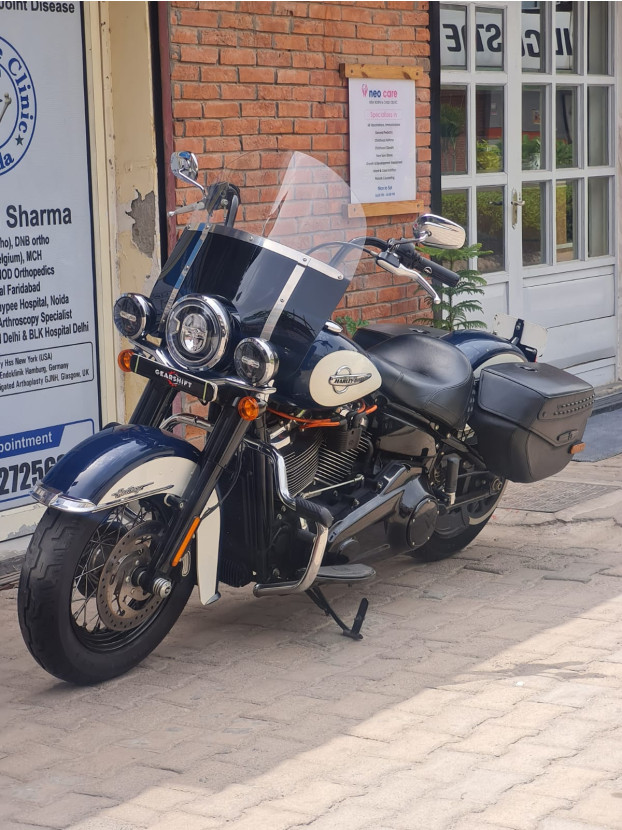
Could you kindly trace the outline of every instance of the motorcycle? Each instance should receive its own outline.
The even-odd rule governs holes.
[[[353,195],[340,177],[316,160],[296,152],[282,171],[271,156],[251,154],[209,186],[200,184],[194,155],[173,153],[172,170],[179,179],[200,189],[200,200],[171,213],[199,212],[184,228],[150,295],[124,294],[115,302],[114,317],[119,332],[133,344],[119,354],[119,367],[148,381],[128,424],[110,424],[63,456],[35,487],[32,496],[47,508],[32,538],[21,574],[18,596],[19,622],[27,646],[42,668],[75,685],[99,683],[130,670],[154,650],[178,619],[196,583],[201,604],[209,606],[220,598],[219,584],[252,589],[258,599],[304,593],[352,639],[360,639],[368,601],[363,599],[351,626],[341,619],[325,595],[324,585],[365,583],[376,574],[363,559],[382,537],[382,549],[428,561],[448,557],[465,547],[482,531],[503,495],[506,481],[534,482],[560,471],[577,451],[594,399],[591,385],[537,359],[537,350],[523,337],[527,326],[518,319],[508,337],[471,330],[450,333],[422,326],[384,324],[361,327],[351,340],[331,318],[362,258],[395,276],[412,280],[438,300],[429,278],[454,286],[459,276],[420,254],[416,247],[461,248],[465,230],[445,218],[426,213],[413,224],[413,237],[387,240],[368,235]],[[182,404],[195,398],[206,406],[200,416]],[[201,433],[203,446],[178,433],[182,430]]]

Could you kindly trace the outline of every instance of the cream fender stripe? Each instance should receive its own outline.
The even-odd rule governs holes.
[[[218,567],[220,536],[220,510],[217,494],[215,490],[208,501],[206,510],[214,509],[200,524],[196,534],[196,567],[200,601],[203,605],[207,605],[219,599],[220,595],[218,591]]]

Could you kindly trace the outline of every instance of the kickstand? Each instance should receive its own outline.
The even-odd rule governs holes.
[[[331,616],[342,630],[342,634],[354,640],[360,640],[364,638],[360,632],[368,607],[368,600],[365,598],[362,599],[353,623],[350,629],[340,618],[331,606],[329,602],[321,590],[318,586],[313,586],[305,592],[310,598],[327,616]]]

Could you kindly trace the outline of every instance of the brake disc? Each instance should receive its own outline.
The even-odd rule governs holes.
[[[124,631],[137,627],[153,614],[163,601],[162,597],[146,592],[139,586],[134,584],[132,577],[135,572],[146,567],[151,559],[153,543],[162,529],[162,523],[152,520],[140,524],[123,536],[108,557],[102,569],[97,590],[97,607],[100,618],[107,628],[116,631]]]

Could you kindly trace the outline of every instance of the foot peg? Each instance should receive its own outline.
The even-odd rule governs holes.
[[[321,566],[319,570],[314,584],[316,585],[330,582],[335,583],[350,583],[367,581],[373,579],[376,574],[375,569],[363,564],[357,563],[355,564],[347,564],[327,566]]]
[[[352,626],[348,627],[338,616],[317,584],[306,591],[311,600],[328,616],[332,617],[342,630],[342,634],[354,640],[360,640],[364,638],[360,632],[368,607],[368,601],[365,597],[361,601]]]

